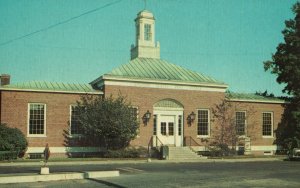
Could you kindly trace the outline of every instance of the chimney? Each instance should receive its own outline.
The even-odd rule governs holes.
[[[0,76],[1,84],[0,82],[1,85],[0,86],[9,85],[10,83],[10,75],[8,74],[1,74]]]

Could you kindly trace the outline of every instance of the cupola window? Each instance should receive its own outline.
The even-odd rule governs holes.
[[[145,24],[144,27],[144,40],[149,41],[151,41],[152,37],[151,30],[151,25],[149,24]]]

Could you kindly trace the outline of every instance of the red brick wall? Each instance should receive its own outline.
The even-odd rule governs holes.
[[[76,101],[80,99],[80,95],[78,94],[47,93],[35,92],[6,91],[1,91],[1,123],[7,123],[11,127],[15,127],[20,129],[24,134],[26,136],[29,143],[29,147],[44,147],[47,142],[50,147],[61,147],[65,146],[64,132],[69,130],[70,106],[72,104],[76,104]],[[28,103],[42,103],[46,104],[46,137],[27,137],[28,117]]]
[[[252,112],[253,113],[248,113],[249,118],[247,120],[247,128],[249,135],[251,138],[251,145],[262,146],[269,145],[273,145],[274,142],[276,137],[275,131],[274,133],[273,131],[273,138],[263,138],[262,133],[262,113],[265,112],[273,112],[273,129],[274,131],[277,129],[278,125],[281,121],[282,115],[284,111],[284,107],[280,104],[260,103],[238,102],[230,102],[235,106],[236,106],[238,110],[243,110],[248,112]]]
[[[105,96],[109,96],[111,95],[117,96],[120,94],[127,97],[128,101],[130,101],[133,106],[137,106],[139,110],[139,117],[141,122],[142,122],[142,117],[146,112],[148,110],[153,114],[153,105],[157,102],[163,99],[172,99],[176,100],[181,103],[184,107],[184,136],[192,136],[196,140],[200,142],[200,139],[197,139],[197,124],[195,120],[190,127],[186,120],[188,115],[193,111],[196,113],[198,108],[207,108],[209,109],[219,102],[224,98],[224,93],[218,92],[196,91],[184,90],[164,89],[146,88],[122,86],[105,86]],[[143,146],[147,146],[153,134],[153,117],[152,117],[146,127],[141,123],[140,126],[140,133],[138,138],[132,142],[132,145]]]
[[[109,97],[112,93],[115,97],[119,94],[126,96],[133,106],[137,106],[139,109],[139,115],[140,121],[142,122],[141,118],[148,109],[153,114],[153,105],[157,102],[163,99],[169,98],[179,101],[184,107],[184,136],[192,136],[193,139],[201,145],[206,145],[203,139],[197,137],[197,120],[194,121],[191,126],[186,123],[187,115],[193,111],[196,113],[198,108],[210,109],[210,117],[213,119],[212,110],[224,97],[224,93],[216,92],[194,91],[183,90],[163,89],[146,88],[118,86],[105,86],[105,95]],[[272,146],[276,136],[274,132],[274,138],[262,138],[262,112],[273,112],[274,125],[273,129],[276,130],[278,124],[281,120],[281,117],[284,109],[281,104],[260,103],[246,102],[231,102],[236,110],[246,111],[247,115],[249,115],[249,119],[247,119],[248,133],[251,138],[251,146]],[[147,126],[145,126],[141,123],[140,128],[140,133],[138,138],[132,142],[132,145],[141,146],[147,146],[150,139],[153,134],[153,116],[152,116]],[[214,127],[219,125],[217,121],[211,121],[211,133],[213,134]]]
[[[45,103],[47,108],[46,117],[46,129],[47,137],[38,138],[31,137],[27,137],[29,143],[29,147],[44,147],[47,142],[52,147],[62,147],[66,146],[64,132],[69,130],[70,104],[76,104],[76,100],[80,100],[80,94],[74,94],[50,93],[32,92],[10,91],[1,91],[1,123],[6,123],[10,126],[19,128],[27,136],[28,103]],[[193,110],[196,114],[199,108],[211,109],[224,98],[224,93],[218,92],[196,91],[183,90],[165,89],[146,88],[118,86],[105,86],[105,95],[108,96],[112,95],[116,96],[119,94],[126,96],[133,106],[137,106],[139,111],[140,127],[140,134],[131,144],[135,146],[147,146],[153,134],[153,117],[152,115],[149,123],[145,126],[142,122],[142,117],[148,109],[153,115],[153,105],[157,102],[163,99],[174,99],[181,103],[184,107],[184,136],[192,136],[193,139],[204,146],[206,142],[201,142],[201,138],[197,138],[197,120],[193,122],[191,126],[187,124],[186,118]],[[251,145],[260,146],[273,145],[275,138],[266,138],[262,138],[262,112],[273,112],[274,124],[274,131],[280,121],[283,110],[282,104],[253,103],[245,102],[232,102],[237,110],[254,111],[253,115],[247,120],[248,132],[251,138]],[[211,123],[211,129],[218,125],[216,121]]]

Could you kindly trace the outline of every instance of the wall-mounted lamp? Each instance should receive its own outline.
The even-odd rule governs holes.
[[[151,114],[148,109],[147,111],[144,115],[142,119],[143,119],[144,124],[145,124],[146,126],[149,121],[151,117]]]
[[[192,113],[188,115],[187,120],[189,125],[193,124],[192,123],[195,119],[196,114],[193,112]]]

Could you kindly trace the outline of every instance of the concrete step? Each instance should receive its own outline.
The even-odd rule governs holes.
[[[201,159],[202,156],[200,156],[189,148],[190,147],[169,147],[169,160],[197,160]]]

